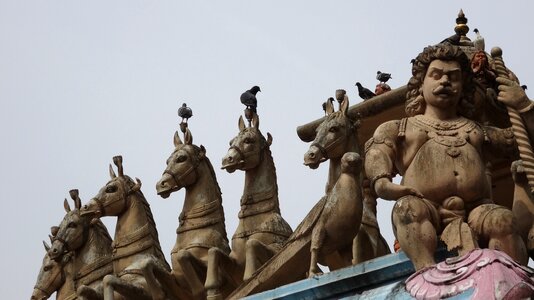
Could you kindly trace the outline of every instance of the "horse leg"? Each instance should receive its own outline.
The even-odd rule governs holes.
[[[97,290],[85,285],[84,285],[77,287],[77,299],[82,300],[99,300],[103,299],[102,291],[98,292],[97,291]]]
[[[151,300],[151,296],[146,293],[144,289],[138,286],[132,284],[113,275],[106,275],[103,280],[104,294],[104,300],[115,300],[116,293],[124,299],[149,300]]]
[[[224,279],[235,288],[242,282],[242,271],[240,271],[236,261],[218,248],[213,247],[208,250],[208,266],[205,287],[209,300],[216,299],[223,299],[222,288]]]
[[[245,270],[243,280],[245,281],[249,279],[254,273],[258,269],[269,259],[275,254],[275,250],[267,246],[261,242],[255,239],[249,239],[246,243],[246,259]]]
[[[310,264],[308,273],[308,277],[313,277],[313,276],[322,274],[322,273],[318,266],[318,260],[319,250],[323,245],[324,239],[326,235],[326,231],[324,227],[325,226],[324,222],[319,221],[314,228],[312,234],[312,238],[310,250],[311,254]]]
[[[141,264],[140,268],[146,281],[149,291],[151,295],[153,300],[165,300],[165,293],[160,283],[156,278],[154,273],[157,268],[153,260],[149,259]]]
[[[177,260],[185,275],[185,278],[190,288],[191,292],[194,297],[201,297],[204,293],[204,286],[201,280],[198,270],[197,270],[200,265],[199,261],[188,251],[182,249],[176,253]]]

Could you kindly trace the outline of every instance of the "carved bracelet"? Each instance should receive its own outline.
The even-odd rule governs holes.
[[[375,187],[374,187],[377,180],[381,179],[382,178],[387,178],[391,181],[392,180],[392,176],[391,173],[383,172],[385,173],[381,173],[373,177],[370,181],[370,187],[372,192],[376,194]]]

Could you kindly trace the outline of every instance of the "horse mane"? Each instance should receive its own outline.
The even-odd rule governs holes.
[[[106,241],[106,242],[110,244],[112,243],[112,239],[107,229],[107,228],[100,219],[94,219],[91,224],[96,231],[99,236],[103,237]]]
[[[170,269],[170,267],[166,260],[159,241],[159,237],[154,218],[149,204],[141,190],[135,192],[140,203],[143,204],[145,213],[148,220],[149,224],[153,229],[151,235],[155,242],[155,246],[157,251],[158,256],[162,261],[163,264]],[[132,188],[136,183],[128,175],[124,175],[130,188]]]

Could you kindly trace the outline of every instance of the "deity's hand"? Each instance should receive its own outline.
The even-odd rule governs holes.
[[[517,110],[522,110],[526,108],[531,103],[522,87],[516,82],[508,78],[502,77],[500,76],[495,79],[499,83],[498,87],[499,91],[497,99],[502,102],[506,105],[513,108]]]
[[[401,185],[396,184],[392,182],[387,178],[382,178],[378,180],[374,184],[376,194],[381,198],[387,200],[396,200],[404,196],[413,195],[418,197],[423,198],[423,195],[418,191],[416,189]]]

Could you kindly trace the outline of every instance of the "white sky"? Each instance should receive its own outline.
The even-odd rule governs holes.
[[[531,55],[534,32],[533,3],[528,1],[440,1],[329,1],[328,6],[318,1],[230,1],[186,3],[182,1],[0,1],[0,146],[1,256],[0,288],[3,299],[29,299],[44,253],[41,240],[47,240],[50,226],[59,224],[64,214],[62,202],[71,188],[78,188],[83,202],[88,201],[108,179],[108,165],[114,155],[123,154],[126,174],[142,179],[144,193],[152,207],[164,252],[168,255],[175,241],[175,230],[184,195],[183,190],[164,200],[155,194],[155,185],[165,167],[165,161],[173,149],[172,138],[179,122],[176,111],[186,101],[195,113],[189,124],[196,143],[204,145],[215,168],[223,194],[227,231],[231,237],[236,227],[244,172],[229,174],[219,169],[229,141],[238,132],[237,121],[244,108],[239,101],[240,94],[254,85],[262,87],[258,97],[262,131],[273,134],[272,152],[276,163],[282,215],[294,229],[324,192],[327,164],[315,171],[303,166],[303,156],[309,145],[300,141],[296,134],[296,127],[322,116],[321,103],[339,88],[347,89],[352,104],[359,102],[354,84],[358,80],[371,89],[376,83],[376,70],[392,73],[391,87],[404,86],[410,75],[410,61],[427,45],[436,43],[452,34],[458,10],[463,7],[471,29],[478,28],[485,39],[487,48],[498,45],[503,48],[505,62],[525,84],[534,86]],[[391,202],[380,201],[379,220],[384,236],[392,244],[390,217]],[[108,229],[113,232],[115,219],[107,218]]]

